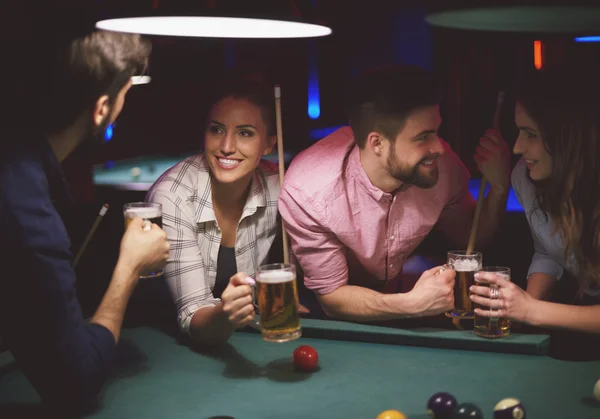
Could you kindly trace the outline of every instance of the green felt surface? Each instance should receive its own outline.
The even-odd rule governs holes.
[[[426,402],[435,391],[450,391],[461,402],[473,402],[480,406],[487,418],[493,418],[493,405],[504,397],[517,397],[526,405],[529,419],[583,419],[600,417],[600,405],[592,400],[592,387],[600,375],[600,362],[576,363],[556,360],[549,357],[497,352],[486,352],[310,338],[305,336],[330,330],[335,322],[303,321],[305,333],[299,340],[281,344],[267,343],[256,333],[236,332],[227,345],[208,352],[198,352],[176,342],[174,338],[155,329],[146,327],[124,330],[121,343],[122,359],[115,378],[106,385],[101,408],[88,417],[95,418],[237,418],[279,419],[284,418],[374,418],[385,409],[397,409],[404,412],[409,419],[427,419]],[[32,403],[38,399],[18,369],[0,366],[4,372],[0,381],[0,407],[5,403]],[[291,364],[291,352],[300,344],[312,345],[319,353],[320,369],[312,374],[295,372]],[[347,324],[338,328],[338,339],[344,333],[351,337],[370,333],[383,334],[380,328]],[[445,332],[429,332],[440,336]]]
[[[93,168],[93,183],[100,186],[108,186],[128,190],[146,190],[165,172],[180,161],[194,154],[192,152],[178,156],[147,156],[115,162],[107,162],[101,165],[95,165]],[[275,153],[263,157],[264,159],[277,164],[279,156]],[[284,162],[289,163],[294,154],[290,152],[284,152]],[[131,170],[135,167],[140,168],[140,175],[136,177],[131,176]]]

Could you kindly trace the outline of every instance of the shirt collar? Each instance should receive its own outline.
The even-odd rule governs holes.
[[[360,151],[358,145],[355,145],[350,153],[348,163],[348,171],[371,197],[377,201],[391,201],[393,198],[392,194],[383,191],[372,184],[365,171],[360,160]]]

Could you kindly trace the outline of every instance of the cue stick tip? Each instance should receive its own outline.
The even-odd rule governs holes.
[[[109,208],[109,204],[107,203],[105,203],[101,208],[99,214],[101,217],[105,215]]]
[[[274,87],[275,96],[276,98],[280,98],[281,96],[281,88],[279,84],[276,84]]]

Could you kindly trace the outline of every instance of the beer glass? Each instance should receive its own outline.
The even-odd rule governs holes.
[[[474,332],[479,336],[486,338],[498,338],[507,336],[510,334],[511,324],[511,320],[506,318],[501,318],[497,317],[497,302],[492,301],[491,307],[482,306],[478,304],[474,304],[474,308],[491,311],[493,315],[495,311],[496,316],[488,317],[483,317],[476,314],[474,316]],[[511,273],[510,268],[498,266],[491,266],[487,267],[482,267],[478,272],[491,272],[500,276],[509,281],[511,280]],[[482,282],[478,282],[476,285],[492,287],[498,289],[497,285],[489,284]]]
[[[261,331],[263,339],[270,342],[286,342],[299,338],[301,334],[299,311],[299,300],[296,281],[296,271],[294,265],[280,263],[261,266],[256,275],[256,290],[260,320]]]
[[[150,229],[152,222],[162,228],[162,205],[158,203],[143,202],[126,203],[123,208],[125,230],[133,218],[138,217],[142,218],[144,221],[144,229]],[[162,268],[158,270],[143,272],[140,278],[151,278],[159,276],[163,274]]]
[[[447,264],[456,272],[455,283],[453,291],[454,295],[454,309],[445,314],[449,317],[459,317],[463,319],[473,319],[473,304],[469,297],[470,294],[469,289],[475,282],[474,277],[475,272],[481,269],[482,263],[482,254],[479,252],[469,252],[458,250],[448,252],[447,257]]]

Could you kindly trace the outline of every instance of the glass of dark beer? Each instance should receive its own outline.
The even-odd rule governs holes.
[[[501,338],[509,335],[511,330],[511,320],[506,318],[501,318],[497,316],[497,304],[492,300],[492,306],[488,307],[482,306],[478,304],[474,304],[474,308],[491,311],[492,317],[483,317],[476,314],[474,316],[474,331],[478,336],[486,338]],[[511,280],[511,273],[510,268],[499,266],[483,266],[479,272],[491,272],[500,276],[509,281]],[[496,285],[491,285],[480,281],[476,284],[480,286],[497,287]],[[494,311],[496,315],[494,317]]]
[[[474,274],[482,268],[482,254],[479,252],[473,252],[467,253],[467,251],[458,250],[448,252],[447,257],[447,263],[456,273],[454,289],[454,309],[445,314],[449,317],[459,317],[463,319],[472,319],[474,314],[473,309],[473,304],[469,297],[470,294],[469,289],[475,283],[474,278]]]
[[[256,276],[256,291],[258,303],[258,309],[260,316],[260,325],[263,339],[270,342],[286,342],[299,338],[301,334],[299,311],[299,300],[296,281],[296,274],[295,265],[279,263],[260,266]]]
[[[144,219],[144,229],[149,229],[152,223],[157,225],[162,228],[162,205],[158,203],[146,202],[136,202],[132,203],[126,203],[123,208],[124,219],[125,223],[125,230],[133,218],[138,217]],[[151,278],[159,276],[163,274],[162,269],[145,272],[139,278]]]

